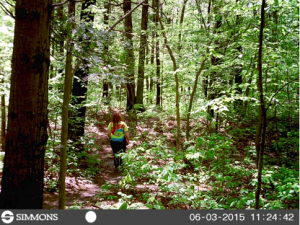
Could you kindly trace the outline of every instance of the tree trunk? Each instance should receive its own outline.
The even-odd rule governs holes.
[[[184,0],[181,13],[180,20],[180,27],[179,36],[178,40],[179,38],[178,45],[178,49],[179,53],[182,47],[181,44],[181,38],[182,32],[181,34],[182,25],[184,17],[185,10],[186,4],[188,0]]]
[[[5,144],[6,128],[6,117],[5,94],[3,93],[1,96],[1,118],[2,116],[1,121],[1,136],[2,150],[4,153],[5,149]],[[2,87],[4,87],[4,75],[3,74],[2,83]],[[3,89],[2,91],[4,92],[4,88]]]
[[[211,100],[215,99],[217,94],[215,89],[213,86],[214,81],[216,80],[217,72],[212,72],[210,75],[210,79],[208,91],[208,99]],[[218,20],[215,23],[215,25],[213,33],[218,33],[219,31],[217,30],[221,27],[222,21],[221,15]],[[213,66],[218,65],[220,62],[220,58],[216,57],[212,55],[211,60],[212,67]],[[209,113],[211,117],[214,117],[214,111],[209,105],[207,111]],[[219,45],[215,50],[217,51],[220,47],[220,39],[218,40],[216,40],[214,44]],[[214,6],[214,13],[217,14],[218,12],[217,6]]]
[[[156,41],[155,45],[156,55],[155,53],[156,59],[156,105],[159,106],[160,106],[160,102],[161,98],[160,97],[161,93],[160,82],[160,53],[159,40],[159,36],[157,32],[158,31],[155,31]],[[157,10],[154,18],[156,26],[156,30],[157,28],[159,13],[159,0],[154,0],[154,6]]]
[[[242,70],[242,66],[241,64],[237,64],[234,69],[235,77],[235,84],[237,84],[236,90],[236,94],[240,95],[241,97],[242,91],[242,90],[240,86],[241,85],[243,80],[242,79],[242,73],[241,75]],[[238,99],[234,101],[234,107],[238,113],[242,112],[242,107],[243,103],[241,99]],[[240,23],[241,22],[240,17],[238,14],[236,17],[236,22],[234,28],[238,28],[238,26]],[[242,52],[242,48],[240,45],[236,48],[237,50],[237,54],[241,54]],[[236,2],[237,4],[239,0],[236,0]],[[239,56],[235,57],[238,58],[238,57]]]
[[[127,66],[126,73],[127,81],[126,85],[127,91],[127,100],[126,109],[129,110],[133,109],[134,103],[135,105],[135,90],[134,69],[134,63],[135,65],[134,58],[133,44],[132,37],[132,28],[133,30],[132,23],[132,14],[129,14],[129,15],[125,17],[124,23],[125,31],[125,41],[127,42],[125,46],[125,62]],[[127,12],[131,11],[131,0],[123,0],[123,6],[124,16]]]
[[[188,111],[187,116],[186,133],[186,139],[188,142],[189,138],[189,120],[192,107],[192,105],[195,92],[196,94],[198,79],[203,69],[205,61],[207,60],[205,58],[202,62],[200,67],[196,74],[195,82],[192,92],[190,99]]]
[[[277,162],[277,166],[280,166],[280,159],[279,142],[279,133],[277,121],[277,108],[276,101],[274,101],[274,120],[276,132],[276,144]],[[278,28],[277,30],[278,22],[278,14],[277,16],[278,11],[276,10],[277,11],[273,11],[273,15],[275,23],[275,27],[273,35],[274,39],[275,46],[273,47],[277,48],[278,46],[277,42],[277,38]],[[277,85],[279,82],[279,75],[277,71],[276,76],[276,83]],[[278,86],[276,85],[275,92],[276,94],[278,90]],[[276,63],[276,69],[277,67],[277,61]]]
[[[76,69],[75,76],[73,79],[73,85],[72,94],[74,101],[72,102],[75,107],[72,113],[71,120],[73,125],[69,124],[70,127],[69,132],[70,132],[69,137],[75,142],[79,142],[77,147],[80,151],[84,150],[84,146],[80,141],[84,134],[85,126],[86,106],[83,106],[87,98],[87,89],[89,70],[89,62],[84,59],[82,67],[79,67]],[[91,5],[95,5],[96,0],[87,0],[86,2],[82,3],[82,7],[81,11],[80,18],[83,23],[93,23],[94,15],[91,10],[87,10]],[[81,40],[85,47],[85,51],[89,51],[89,45],[90,43],[89,38]],[[86,33],[88,32],[86,28]],[[88,38],[88,33],[87,36]]]
[[[142,10],[141,27],[141,33],[142,31],[140,42],[139,61],[138,69],[138,73],[137,92],[136,103],[138,104],[142,104],[143,106],[143,102],[144,82],[144,77],[145,61],[146,41],[147,41],[146,37],[147,37],[146,33],[147,29],[148,15],[148,0],[147,0],[143,3],[146,4],[142,6]]]
[[[147,61],[145,62],[147,66],[149,63],[149,56],[148,58],[149,53],[149,49],[148,42],[146,42],[146,53],[145,53],[147,57],[146,58],[145,60]],[[146,90],[149,91],[149,79],[148,75],[145,77],[146,81]],[[146,34],[146,38],[147,40],[147,36]],[[148,103],[148,99],[147,97],[147,101]]]
[[[163,24],[159,16],[157,18],[161,26],[162,33],[164,38],[164,42],[172,61],[173,65],[174,76],[176,85],[176,117],[177,125],[176,144],[176,149],[177,153],[179,151],[180,139],[180,109],[179,102],[180,104],[179,86],[179,81],[177,71],[177,65],[176,60],[174,56],[173,52],[168,43],[168,41],[165,33]],[[156,11],[157,14],[158,12],[158,10],[154,8]]]
[[[154,51],[155,35],[155,31],[152,32],[152,37],[151,54],[150,62],[153,68],[154,65]],[[154,84],[153,78],[154,76],[153,72],[151,72],[150,79],[150,92],[152,92]],[[154,14],[153,16],[152,14],[152,19],[153,23],[155,23],[156,17],[154,16],[157,14]],[[155,0],[152,0],[152,8],[154,8],[155,2]],[[152,99],[150,99],[150,103],[152,103]]]
[[[12,64],[10,99],[8,114],[8,127],[6,139],[6,143],[1,193],[0,198],[0,208],[5,209],[42,209],[43,200],[44,172],[44,164],[45,148],[47,141],[47,127],[48,81],[50,58],[49,54],[50,42],[50,28],[52,8],[52,0],[16,0],[15,11],[16,12]]]
[[[211,5],[211,1],[213,0],[209,0],[207,11],[207,20],[206,24],[205,21],[202,17],[202,21],[205,28],[207,28],[208,33],[210,29],[210,25],[208,28],[206,25],[207,23],[207,26],[210,22]],[[208,73],[204,78],[202,83],[203,87],[203,90],[205,98],[206,99],[208,100],[208,82],[209,78]],[[197,7],[200,14],[202,15],[201,7],[199,1],[200,0],[196,0]]]
[[[242,83],[242,73],[241,75],[242,69],[242,65],[236,65],[236,68],[234,69],[235,75],[235,84],[237,84],[236,93],[236,94],[240,95],[242,94],[242,90],[240,86]],[[242,100],[238,99],[234,101],[234,108],[238,111],[236,112],[241,112],[242,104],[243,103]],[[240,46],[238,46],[237,49],[239,53],[242,53],[242,47]]]
[[[108,25],[109,16],[110,12],[110,0],[108,0],[104,3],[104,7],[106,10],[104,13],[104,24],[107,25]],[[103,98],[107,98],[108,96],[109,87],[109,83],[108,83],[106,78],[104,78],[103,81]],[[107,43],[104,44],[104,57],[109,56],[107,55],[108,53],[109,46],[108,44],[108,37],[109,39],[108,35],[106,40],[105,40]]]
[[[61,29],[58,37],[59,43],[58,41],[59,49],[59,57],[63,62],[64,52],[64,43],[65,35]],[[64,5],[59,7],[58,6],[57,12],[58,18],[61,24],[65,23],[64,22],[64,16],[65,18],[64,11]],[[59,74],[63,73],[63,65],[59,65],[58,72]],[[55,1],[57,4],[59,0],[55,0]]]
[[[65,185],[66,165],[67,157],[66,159],[68,128],[68,108],[70,99],[70,95],[72,86],[72,76],[73,78],[72,69],[72,56],[73,44],[71,40],[71,33],[75,23],[73,18],[68,25],[68,33],[66,47],[67,47],[66,64],[65,69],[64,92],[62,110],[62,118],[61,137],[60,160],[59,184],[59,209],[65,209]],[[69,18],[75,17],[75,2],[69,1],[69,10],[68,14]]]
[[[263,40],[264,18],[265,0],[262,0],[261,13],[261,21],[260,28],[259,43],[258,64],[258,72],[259,74],[257,83],[260,100],[259,120],[261,124],[261,129],[262,129],[260,138],[259,139],[259,154],[256,156],[259,158],[258,163],[258,178],[257,189],[255,199],[256,200],[255,205],[255,209],[259,209],[259,199],[261,188],[261,181],[263,165],[263,161],[264,147],[265,142],[266,122],[266,112],[264,102],[263,90],[262,65],[262,46]],[[258,126],[258,129],[260,129],[260,126]]]

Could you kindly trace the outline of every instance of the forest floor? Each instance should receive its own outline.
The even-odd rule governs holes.
[[[66,208],[71,209],[76,209],[87,208],[91,209],[118,208],[121,206],[120,199],[129,200],[131,204],[140,204],[139,208],[149,209],[144,205],[150,203],[156,208],[162,206],[167,209],[191,209],[190,200],[183,200],[173,204],[170,203],[176,193],[171,190],[167,191],[162,195],[160,195],[161,188],[156,182],[149,182],[149,177],[142,176],[136,180],[137,184],[128,186],[120,184],[127,178],[125,173],[121,171],[117,173],[114,172],[113,156],[109,140],[107,136],[107,127],[110,120],[109,114],[103,112],[100,114],[93,114],[93,120],[86,127],[86,133],[87,139],[94,140],[89,150],[88,154],[101,161],[93,177],[84,177],[84,171],[87,167],[83,167],[76,173],[68,173],[66,180]],[[254,146],[254,132],[241,136],[237,139],[233,139],[233,144],[237,151],[228,155],[231,161],[229,167],[233,174],[226,174],[232,187],[224,185],[221,192],[220,180],[215,180],[211,179],[201,182],[194,182],[193,186],[193,190],[203,193],[208,191],[213,192],[218,192],[220,198],[224,195],[233,199],[237,199],[244,190],[251,190],[253,192],[255,187],[251,182],[254,177],[255,165],[253,158],[245,166],[241,163],[247,159],[244,149],[248,146]],[[155,141],[156,137],[163,136],[164,143],[160,144],[167,146],[166,155],[175,146],[174,131],[176,123],[175,119],[163,124],[159,117],[148,117],[146,121],[140,122],[138,126],[134,121],[129,122],[129,117],[123,113],[125,122],[129,125],[130,137],[130,143],[127,147],[127,151],[141,146],[145,139]],[[45,183],[43,209],[58,209],[58,195],[57,188],[49,191],[49,175]],[[179,175],[184,177],[182,187],[187,187],[188,183],[187,179],[200,171],[194,171],[193,167],[179,169]],[[170,160],[163,157],[153,160],[154,167],[167,168]],[[206,125],[204,121],[198,121],[199,124],[192,124],[193,134],[199,137],[201,129],[205,129]],[[242,165],[244,170],[253,171],[246,175],[239,171]],[[208,162],[203,162],[203,165],[211,168]],[[182,188],[182,196],[188,190]],[[174,185],[172,178],[167,184]],[[216,162],[222,160],[214,156]],[[216,183],[217,189],[210,182]],[[275,158],[275,155],[269,154],[270,157]],[[245,192],[246,196],[249,191]],[[135,160],[139,160],[138,156]]]
[[[102,115],[94,115],[97,122],[95,124],[91,124],[86,128],[86,132],[90,134],[95,140],[94,147],[91,154],[97,158],[99,158],[101,162],[99,168],[101,172],[97,173],[92,179],[83,179],[82,177],[74,176],[66,176],[66,208],[69,208],[73,205],[91,208],[100,208],[96,204],[98,200],[94,196],[102,190],[101,185],[108,183],[116,186],[123,177],[122,172],[115,173],[115,169],[113,161],[113,155],[112,150],[110,145],[110,141],[107,135],[107,128],[110,121],[110,117],[105,113],[103,111]],[[44,200],[43,209],[58,209],[58,192],[54,191],[48,191],[45,185],[44,194]],[[140,142],[131,140],[127,148],[127,150]],[[104,201],[102,205],[112,205],[117,202],[113,200],[111,201]],[[128,125],[128,116],[123,114],[125,120]]]
[[[119,181],[123,178],[122,172],[115,173],[112,150],[110,145],[110,141],[107,136],[107,129],[110,118],[104,111],[101,115],[93,115],[97,118],[93,118],[98,122],[90,124],[86,127],[86,132],[90,134],[95,140],[94,147],[91,154],[101,160],[100,171],[102,171],[98,173],[91,179],[85,179],[82,177],[70,175],[66,177],[66,208],[73,206],[80,208],[91,208],[100,209],[99,205],[95,205],[99,200],[94,196],[102,190],[101,186],[105,184],[118,185]],[[51,190],[49,191],[45,185],[44,192],[44,200],[43,209],[58,209],[58,192]],[[148,135],[157,136],[162,134],[162,128],[153,129],[153,124],[161,120],[157,117],[148,119],[146,126],[138,126],[139,130],[148,133]],[[171,131],[175,126],[176,122],[175,120],[169,122],[169,131],[164,133],[169,141],[169,146],[174,147],[176,142]],[[138,192],[142,193],[146,190],[155,192],[159,188],[155,185],[137,185],[135,190],[129,190],[132,192]],[[130,144],[126,147],[129,149],[140,144],[142,140],[135,138],[131,134],[131,139]],[[115,198],[110,200],[102,201],[101,208],[105,206],[112,206],[118,202]],[[129,120],[128,115],[122,114],[131,131],[130,123]],[[113,190],[114,193],[111,193],[111,196],[118,196],[117,192],[122,190],[118,188]]]
[[[94,115],[97,122],[88,125],[86,132],[90,134],[95,140],[94,147],[90,153],[101,160],[100,169],[101,172],[97,173],[92,179],[84,179],[83,177],[70,175],[66,177],[66,208],[69,208],[73,206],[79,208],[102,208],[106,206],[112,206],[118,202],[113,196],[118,196],[118,191],[127,192],[140,196],[141,196],[143,192],[152,192],[154,193],[158,191],[158,185],[152,184],[143,185],[139,183],[135,188],[126,191],[121,189],[118,184],[123,178],[122,172],[116,173],[114,171],[113,156],[109,140],[107,136],[107,129],[110,117],[103,112],[102,115]],[[162,127],[152,125],[160,122],[158,117],[153,118],[149,118],[144,126],[138,126],[139,131],[145,133],[149,136],[156,137],[154,136],[164,135],[168,141],[168,147],[170,148],[175,147],[176,142],[171,131],[176,126],[176,121],[170,120],[167,125],[168,129],[164,131]],[[48,191],[45,186],[44,195],[44,202],[43,209],[58,209],[58,192],[54,191]],[[108,184],[114,185],[118,188],[110,188],[111,200],[106,200],[101,202],[101,207],[96,203],[100,200],[94,197],[102,191],[101,185]],[[139,146],[142,142],[141,137],[138,139],[131,135],[131,139],[130,144],[126,147],[129,149],[135,146]],[[212,189],[212,187],[204,184],[199,184],[196,190],[205,190]],[[132,131],[131,125],[135,123],[133,122],[129,123],[128,115],[122,115]],[[183,171],[186,173],[192,173],[192,169]],[[181,208],[190,208],[187,204],[186,206],[181,206]],[[161,159],[160,163],[162,167],[164,163]]]
[[[115,173],[114,170],[113,156],[112,151],[110,145],[110,141],[107,136],[107,128],[109,121],[107,116],[103,115],[102,121],[106,121],[104,125],[103,123],[92,124],[87,127],[87,132],[94,135],[96,148],[92,149],[92,154],[101,160],[100,173],[96,174],[92,180],[88,179],[84,179],[81,177],[66,176],[66,207],[68,208],[76,203],[81,204],[79,203],[87,204],[91,206],[90,208],[100,208],[95,205],[98,199],[94,197],[97,193],[101,191],[101,186],[106,183],[117,184],[122,177],[122,173]],[[58,209],[58,192],[48,192],[45,187],[44,196],[44,209]],[[128,147],[132,146],[132,142]]]

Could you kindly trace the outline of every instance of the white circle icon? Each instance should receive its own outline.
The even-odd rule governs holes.
[[[3,222],[3,223],[8,224],[10,224],[14,219],[14,214],[10,211],[5,211],[1,214],[1,218]]]
[[[88,211],[85,216],[85,218],[87,221],[87,222],[91,223],[95,222],[97,217],[95,212],[91,211]]]

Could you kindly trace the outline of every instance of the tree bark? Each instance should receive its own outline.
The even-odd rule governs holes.
[[[89,62],[85,59],[82,66],[77,68],[73,80],[73,85],[72,94],[74,101],[72,102],[75,106],[71,117],[73,126],[69,123],[70,129],[68,129],[70,133],[69,136],[74,142],[78,142],[77,148],[80,151],[84,150],[84,146],[80,140],[84,136],[85,126],[86,106],[83,106],[87,98],[87,90],[89,71]],[[86,23],[88,27],[90,25],[87,23],[93,23],[94,15],[91,10],[87,10],[91,5],[95,5],[96,0],[87,0],[86,2],[82,3],[82,7],[80,16],[80,20],[84,23]],[[85,51],[89,51],[89,45],[90,43],[89,38],[82,40],[82,42],[85,47]],[[86,33],[88,32],[86,28]],[[88,33],[87,36],[88,37]]]
[[[68,108],[69,104],[72,85],[72,80],[73,76],[72,71],[72,51],[74,45],[71,40],[71,36],[72,28],[74,28],[74,18],[73,18],[68,25],[68,31],[66,47],[67,47],[66,64],[65,69],[64,92],[62,110],[62,119],[61,136],[60,159],[59,185],[59,209],[65,209],[65,181],[67,158],[66,159],[67,153],[67,147],[68,125]],[[69,10],[68,15],[70,19],[75,16],[75,2],[69,1]]]
[[[264,18],[265,0],[262,0],[261,13],[261,21],[260,28],[259,43],[258,64],[258,72],[259,74],[257,84],[260,99],[260,103],[259,120],[261,125],[256,129],[261,129],[261,135],[259,138],[259,148],[257,152],[259,153],[257,156],[259,160],[258,161],[258,178],[257,189],[255,199],[256,200],[255,205],[255,209],[259,209],[260,205],[259,204],[259,199],[261,188],[261,181],[263,165],[263,161],[264,147],[265,142],[266,122],[266,113],[264,99],[263,92],[263,88],[262,67],[262,54],[263,32],[265,19]]]
[[[147,66],[149,63],[149,59],[148,54],[149,56],[149,50],[148,41],[147,39],[146,45],[146,53],[145,53],[147,57],[146,58],[146,62],[145,62]],[[145,79],[146,79],[146,90],[149,91],[149,78],[147,75]],[[148,103],[148,99],[147,97],[147,101]],[[147,38],[147,36],[145,37]]]
[[[242,65],[240,64],[236,65],[235,65],[234,71],[235,75],[235,84],[237,84],[236,91],[237,94],[240,95],[242,94],[242,90],[240,86],[241,85],[243,81],[241,71],[242,73]],[[234,101],[234,107],[237,111],[238,112],[242,112],[242,108],[241,110],[243,104],[242,100],[238,99]],[[238,24],[240,23],[240,18],[238,14],[236,17],[235,29],[236,28],[238,28]],[[242,46],[240,45],[236,48],[237,50],[237,54],[241,54],[242,52]],[[237,4],[239,0],[236,0],[236,2]],[[238,58],[238,57],[239,56],[235,57]]]
[[[5,149],[5,144],[6,128],[6,117],[5,94],[3,93],[1,96],[1,136],[2,150],[4,153]],[[4,74],[3,73],[2,83],[2,87],[4,87]],[[3,89],[2,91],[4,92],[4,88]]]
[[[184,17],[185,10],[186,4],[188,0],[184,0],[181,13],[180,20],[180,28],[179,35],[178,40],[179,38],[178,45],[178,49],[179,53],[182,47],[181,44],[181,38],[182,32],[181,34],[182,25]]]
[[[15,25],[12,64],[10,99],[8,114],[8,128],[7,132],[1,194],[0,197],[0,208],[5,209],[42,209],[43,199],[43,191],[44,163],[45,149],[47,141],[47,127],[48,81],[50,58],[49,50],[50,48],[50,28],[52,8],[52,0],[16,0],[15,11]]]
[[[148,15],[148,0],[146,0],[143,5],[142,8],[141,28],[141,33],[142,31],[140,42],[139,60],[138,71],[138,76],[136,102],[138,104],[142,104],[143,106],[143,100],[144,84],[144,80],[145,60],[145,56],[147,37],[146,33],[147,29]]]
[[[176,85],[176,118],[177,124],[176,143],[176,149],[177,153],[179,151],[180,139],[180,108],[179,104],[180,100],[179,89],[179,81],[177,71],[177,65],[176,60],[174,56],[173,52],[168,43],[168,41],[165,33],[163,24],[159,16],[157,17],[159,22],[160,23],[163,36],[165,45],[171,58],[173,65],[174,76]],[[158,10],[154,8],[156,11],[157,14],[158,12]]]
[[[276,144],[277,162],[277,166],[280,166],[280,159],[279,142],[279,133],[277,121],[277,105],[275,100],[274,105],[274,120],[276,132]],[[273,42],[276,43],[274,47],[277,48],[278,46],[277,42],[277,38],[278,28],[277,30],[278,22],[278,14],[277,16],[278,11],[276,10],[277,11],[273,11],[273,16],[275,24],[275,28],[273,31],[273,38],[274,36]],[[276,83],[277,85],[279,82],[279,75],[277,71],[276,76]],[[275,92],[275,94],[278,90],[278,86],[276,85]],[[276,63],[276,69],[277,67],[277,61]],[[277,7],[277,4],[276,5]]]
[[[152,38],[151,53],[150,62],[153,68],[154,64],[154,50],[155,52],[154,48],[155,44],[154,45],[155,41],[155,31],[152,31]],[[154,80],[153,79],[154,75],[152,71],[150,77],[150,92],[152,92],[154,84]],[[152,20],[154,24],[156,19],[155,13],[153,16],[152,14]],[[154,8],[155,2],[155,0],[152,0],[152,8]],[[150,99],[150,103],[152,103],[152,99]]]
[[[127,66],[126,74],[127,80],[126,86],[127,90],[127,100],[126,109],[129,110],[133,109],[133,107],[135,103],[135,91],[134,70],[134,63],[135,65],[134,58],[133,44],[132,37],[132,14],[129,14],[129,15],[125,17],[124,24],[125,32],[125,42],[126,40],[125,49],[125,62]],[[123,0],[123,7],[124,15],[126,15],[130,10],[131,12],[131,0]]]
[[[189,123],[190,115],[192,107],[192,105],[195,92],[196,94],[198,79],[203,69],[205,61],[207,60],[205,58],[202,62],[200,67],[196,74],[194,87],[193,88],[192,93],[190,99],[188,111],[187,116],[186,133],[186,139],[188,142],[189,138]]]
[[[243,81],[241,71],[242,73],[242,65],[236,65],[236,68],[234,69],[235,75],[235,84],[237,84],[236,93],[236,94],[240,95],[242,94],[242,90],[240,86],[241,85]],[[238,99],[234,101],[234,108],[239,112],[243,111],[241,110],[243,104],[242,100]],[[240,46],[238,46],[237,49],[240,54],[242,51],[242,47]]]
[[[216,80],[217,72],[212,72],[210,75],[210,81],[208,85],[209,89],[208,87],[207,99],[210,100],[211,100],[215,99],[217,94],[215,89],[213,86],[214,81]],[[220,32],[217,30],[221,27],[222,21],[221,15],[218,20],[215,21],[215,26],[213,32],[214,33],[216,33]],[[213,55],[212,54],[211,61],[211,65],[213,65],[214,66],[219,64],[220,62],[220,58],[216,57]],[[219,13],[219,10],[217,5],[215,1],[213,1],[211,2],[216,4],[214,6],[213,4],[213,11],[215,14]],[[206,112],[209,113],[211,117],[214,117],[214,111],[209,105]],[[220,40],[221,39],[215,41],[216,46],[218,43],[219,47],[215,48],[215,50],[218,50],[220,47]],[[209,11],[212,6],[210,5],[209,4]]]
[[[59,57],[63,62],[64,52],[64,42],[65,36],[64,32],[61,27],[60,30],[58,37],[57,37],[59,41],[58,44]],[[64,6],[60,6],[59,8],[58,6],[57,13],[58,19],[62,25],[63,22],[64,24],[64,17],[65,19],[64,10]],[[63,72],[63,65],[59,65],[58,68],[58,73],[62,74]],[[60,0],[56,0],[56,2],[58,1]]]
[[[108,25],[109,16],[110,12],[110,0],[108,0],[104,3],[104,7],[106,10],[104,13],[104,24],[107,25]],[[108,97],[109,87],[109,82],[108,84],[107,79],[103,79],[103,98],[107,98]],[[107,56],[109,48],[108,41],[108,36],[107,34],[107,39],[104,41],[108,42],[104,44],[104,57],[108,56],[108,54]]]
[[[155,31],[156,40],[155,44],[155,48],[156,66],[156,105],[159,106],[160,106],[161,94],[161,89],[160,84],[161,86],[160,79],[160,56],[159,37],[157,31]],[[157,10],[154,18],[156,26],[156,30],[157,29],[158,20],[159,14],[159,0],[154,0],[154,6]]]

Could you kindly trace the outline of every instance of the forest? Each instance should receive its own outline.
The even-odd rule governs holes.
[[[299,2],[294,0],[70,0],[0,0],[0,61],[1,133],[0,171],[1,181],[0,208],[5,209],[299,209]],[[128,127],[129,141],[125,152],[114,155],[108,130],[114,112],[119,112]],[[123,161],[117,172],[114,166],[114,156]]]

